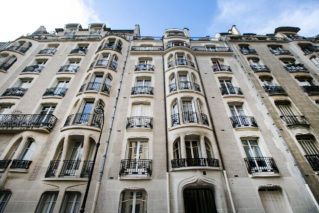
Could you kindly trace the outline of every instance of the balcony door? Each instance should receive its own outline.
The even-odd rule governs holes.
[[[184,123],[197,123],[197,117],[195,107],[193,101],[189,100],[190,101],[183,101],[182,103],[183,117]]]
[[[58,81],[57,85],[54,91],[54,95],[60,95],[65,92],[66,89],[68,88],[69,80],[62,80]]]
[[[228,94],[236,94],[236,92],[232,84],[231,79],[227,79],[229,80],[220,80],[220,84],[222,89],[222,93],[225,94],[225,93]]]
[[[132,114],[131,112],[132,118],[134,123],[133,124],[137,127],[147,126],[149,121],[150,121],[150,105],[142,104],[134,104],[132,108]]]
[[[93,107],[94,103],[92,102],[85,102],[85,103],[82,108],[82,110],[78,114],[75,119],[75,123],[80,124],[87,124],[89,120]]]
[[[246,154],[249,165],[252,169],[257,171],[260,170],[264,170],[265,167],[267,167],[267,164],[264,158],[261,150],[258,144],[257,140],[242,140],[242,144]]]
[[[201,158],[200,142],[196,140],[187,140],[185,141],[186,153],[186,158],[187,166],[205,166],[206,164],[206,160],[203,158]]]
[[[250,120],[249,119],[245,114],[245,112],[243,108],[243,105],[230,105],[229,107],[232,115],[233,117],[233,121],[240,126],[250,126],[251,124]]]
[[[179,89],[192,89],[192,87],[189,75],[185,74],[181,74],[183,75],[179,75]]]
[[[93,80],[93,81],[89,83],[88,88],[88,90],[92,90],[99,91],[99,89],[103,79],[103,75],[96,75]]]
[[[79,141],[75,141],[77,142],[73,142],[70,148],[67,158],[69,160],[65,161],[65,167],[64,176],[75,176],[79,167],[83,152],[83,143]]]
[[[277,106],[283,117],[284,121],[288,124],[299,124],[299,122],[298,118],[292,109],[289,104],[278,104]]]
[[[134,173],[140,174],[144,174],[149,167],[147,166],[149,157],[148,154],[148,142],[144,141],[131,141],[129,142],[128,153],[128,157],[129,163],[126,167],[126,169],[133,169]]]
[[[136,82],[135,94],[146,94],[144,93],[148,94],[148,89],[151,85],[151,80],[149,79],[137,79]]]

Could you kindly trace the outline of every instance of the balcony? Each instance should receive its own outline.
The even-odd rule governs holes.
[[[10,168],[13,169],[29,169],[30,165],[31,165],[32,161],[26,160],[13,160],[11,165]]]
[[[162,46],[132,46],[131,49],[131,51],[163,51],[164,49],[164,47]]]
[[[69,64],[71,65],[67,65],[61,66],[61,67],[58,72],[62,72],[75,73],[77,72],[78,66],[76,65]]]
[[[0,170],[4,170],[8,167],[11,162],[11,160],[0,160]]]
[[[93,161],[84,161],[83,164],[80,176],[82,178],[89,178],[93,165]]]
[[[165,34],[167,35],[165,36],[169,37],[176,36],[180,36],[185,37],[185,34],[182,32],[169,32]]]
[[[67,89],[68,88],[62,87],[53,87],[46,89],[46,90],[43,95],[44,96],[53,96],[64,97],[66,93]]]
[[[144,116],[131,116],[133,117],[128,117],[127,120],[126,128],[147,128],[152,129],[153,127],[152,122],[153,118],[152,117]]]
[[[180,159],[175,159],[171,160],[171,162],[172,168],[176,168],[191,167],[219,167],[219,161],[218,159],[210,158],[182,158]]]
[[[218,65],[220,66],[216,65],[213,65],[212,68],[214,72],[232,72],[231,67],[226,65]]]
[[[26,88],[18,87],[12,87],[14,88],[9,88],[5,90],[5,92],[1,95],[4,96],[16,96],[20,97],[24,96],[24,95],[27,90]]]
[[[302,50],[305,54],[309,54],[315,52],[319,52],[319,46],[314,46],[310,45],[304,48],[302,48]]]
[[[302,89],[309,95],[319,95],[319,86],[302,86]]]
[[[315,155],[305,155],[306,158],[314,171],[319,171],[319,155],[317,154]]]
[[[270,49],[271,52],[275,55],[291,55],[290,51],[286,50],[276,49]]]
[[[46,178],[55,177],[56,173],[57,170],[60,163],[60,160],[51,160],[48,168],[45,174],[45,176]]]
[[[288,64],[284,66],[287,71],[292,72],[308,72],[308,71],[304,66],[303,64]]]
[[[87,49],[83,48],[78,48],[71,50],[72,51],[68,54],[74,54],[85,55],[87,53]]]
[[[296,115],[284,115],[279,117],[284,120],[288,126],[300,125],[309,126],[308,122],[307,121],[304,116]]]
[[[255,72],[270,72],[269,68],[265,65],[250,65],[251,69]]]
[[[226,47],[214,47],[214,48],[202,46],[194,46],[190,48],[194,51],[210,52],[232,52],[230,48]]]
[[[28,51],[29,47],[15,46],[11,46],[6,49],[11,50],[17,51],[22,53],[26,53]]]
[[[54,48],[50,48],[48,49],[44,49],[39,51],[38,54],[41,55],[54,55],[56,51],[56,49]]]
[[[6,71],[15,63],[17,59],[15,58],[14,60],[9,63],[4,63],[0,65],[0,70]]]
[[[140,86],[136,87],[132,87],[131,94],[132,95],[137,95],[142,94],[149,95],[153,95],[153,87],[145,86]]]
[[[65,160],[64,159],[63,164],[61,171],[59,175],[59,177],[76,177],[76,174],[79,168],[80,164],[81,161],[79,160]]]
[[[97,114],[83,113],[75,113],[77,114],[72,114],[68,116],[64,125],[64,127],[69,126],[91,126],[99,128],[101,128],[102,116]]]
[[[199,117],[197,113],[198,112],[186,111],[184,112],[182,112],[183,119],[183,123],[185,124],[194,123],[198,123],[209,126],[207,115],[203,113],[199,113]],[[176,125],[175,123],[174,125]]]
[[[263,86],[264,90],[270,95],[287,95],[287,94],[284,89],[280,86]]]
[[[220,87],[221,94],[224,96],[225,95],[243,95],[242,91],[241,90],[239,87],[234,87],[230,86],[232,87]]]
[[[176,83],[172,83],[168,86],[170,86],[169,91],[170,89],[170,93],[171,92],[177,91],[177,84]]]
[[[40,73],[44,67],[43,65],[33,65],[25,67],[23,71],[22,71],[23,73],[27,72],[36,73]]]
[[[186,59],[178,59],[177,61],[171,60],[173,61],[168,62],[168,68],[169,68],[177,66],[187,66],[193,68],[195,68],[195,66],[193,62],[185,60]]]
[[[168,45],[167,43],[166,49],[168,49],[174,47],[185,47],[190,48],[190,45],[186,43],[169,43]]]
[[[255,117],[249,116],[231,116],[230,119],[232,123],[233,128],[244,127],[258,127],[258,126],[254,118]]]
[[[252,49],[248,49],[242,48],[239,50],[243,53],[242,54],[246,55],[247,54],[257,54],[256,50]]]
[[[123,159],[125,160],[121,160],[121,165],[119,174],[120,176],[125,175],[147,175],[151,176],[152,174],[152,160],[146,159]]]
[[[101,60],[97,60],[97,61],[92,63],[90,67],[90,68],[97,67],[107,67],[109,60],[107,59],[99,59]]]
[[[57,119],[54,115],[50,114],[45,115],[41,114],[0,114],[0,127],[7,128],[45,128],[50,131],[54,128]]]
[[[148,64],[138,64],[140,65],[136,65],[134,71],[154,71],[154,65]]]
[[[249,157],[244,159],[248,172],[250,174],[258,172],[274,172],[278,173],[279,171],[273,158],[269,157]]]

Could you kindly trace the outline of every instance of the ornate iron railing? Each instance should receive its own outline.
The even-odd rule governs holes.
[[[152,160],[146,159],[123,159],[125,160],[121,160],[121,165],[119,175],[147,175],[151,176],[152,174]]]
[[[270,72],[269,68],[265,65],[250,65],[253,71],[256,72]]]
[[[280,116],[286,123],[288,125],[309,125],[307,121],[304,116],[300,115],[282,115],[284,116]]]
[[[258,126],[254,118],[255,117],[249,116],[234,116],[230,117],[230,119],[234,128],[241,127],[258,127]]]
[[[184,33],[182,32],[170,32],[166,33],[167,38],[168,37],[173,36],[179,36],[186,37]]]
[[[274,172],[278,173],[279,171],[273,158],[269,157],[247,157],[249,158],[244,158],[245,163],[248,171],[249,173],[262,172]]]
[[[3,94],[1,95],[4,96],[20,96],[20,97],[24,96],[24,95],[27,90],[26,88],[18,87],[14,87],[10,88],[7,88]]]
[[[64,125],[65,128],[65,126],[76,125],[81,125],[92,126],[96,127],[101,128],[102,116],[98,114],[82,113],[75,113],[77,114],[72,114],[68,116]]]
[[[64,160],[63,163],[63,165],[59,175],[59,177],[66,177],[68,176],[75,177],[79,168],[80,164],[81,161],[79,160]]]
[[[40,73],[44,67],[45,66],[34,65],[29,66],[25,67],[23,71],[21,72],[29,72]]]
[[[31,128],[36,127],[42,127],[46,128],[50,131],[52,130],[56,123],[57,119],[54,115],[50,114],[45,115],[41,114],[0,114],[0,127],[4,127],[8,128],[19,127]]]
[[[153,125],[152,124],[152,117],[144,116],[131,116],[133,117],[128,117],[127,120],[126,128],[148,128],[152,129]]]
[[[264,90],[270,95],[287,95],[287,94],[284,89],[280,86],[263,86]]]
[[[29,169],[30,165],[31,165],[32,161],[26,160],[13,160],[11,165],[10,168],[13,169]]]
[[[303,90],[307,93],[309,94],[307,95],[318,95],[319,93],[319,86],[302,86]]]
[[[140,65],[136,65],[134,71],[154,71],[154,65],[148,64],[138,64]]]
[[[68,72],[73,73],[77,72],[78,66],[70,64],[71,65],[67,65],[61,66],[61,67],[58,72]]]
[[[226,65],[222,65],[216,66],[218,65],[213,65],[212,68],[214,72],[232,72],[231,67]]]
[[[135,87],[132,87],[131,94],[132,95],[142,94],[153,95],[153,87],[145,86],[139,86]]]
[[[43,95],[44,96],[59,96],[64,97],[66,93],[67,89],[68,88],[62,87],[53,87],[46,89],[46,90]]]
[[[308,71],[304,66],[303,64],[288,64],[284,66],[287,71],[292,72],[308,72]]]
[[[212,167],[219,167],[219,161],[218,159],[210,158],[182,158],[180,159],[175,159],[171,160],[172,169],[173,168],[191,167],[199,166],[197,167],[207,167],[205,166]]]
[[[93,165],[93,161],[84,161],[83,164],[80,176],[82,178],[89,178]]]
[[[47,170],[45,174],[46,179],[47,178],[51,177],[55,177],[58,167],[60,163],[60,160],[51,160]]]
[[[166,49],[168,49],[174,47],[185,47],[190,48],[190,45],[186,43],[169,43],[168,45],[167,43]]]
[[[6,169],[9,165],[11,161],[12,160],[0,160],[0,169]]]
[[[319,155],[317,154],[315,155],[305,155],[306,158],[313,169],[315,171],[319,171]]]
[[[243,95],[243,94],[240,88],[239,87],[235,87],[231,86],[229,87],[220,87],[221,94],[224,95]]]

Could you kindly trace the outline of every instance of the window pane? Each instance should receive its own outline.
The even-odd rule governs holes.
[[[59,192],[45,192],[41,197],[38,207],[36,211],[36,213],[51,213],[53,212],[57,197],[58,193]]]

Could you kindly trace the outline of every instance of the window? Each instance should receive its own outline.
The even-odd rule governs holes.
[[[128,118],[127,123],[127,128],[135,128],[133,127],[141,128],[139,127],[146,128],[152,128],[152,119],[150,116],[151,114],[150,109],[150,105],[146,104],[133,104],[132,106],[131,117]]]
[[[177,90],[175,76],[173,75],[170,79],[170,92],[176,91]]]
[[[291,103],[288,101],[283,101],[281,102],[277,102],[276,105],[278,108],[281,114],[281,118],[289,125],[299,124],[303,123],[303,118],[296,113],[294,109],[291,107]]]
[[[129,142],[128,153],[128,159],[133,159],[137,160],[142,159],[148,159],[148,142],[144,141],[131,141]]]
[[[153,95],[153,88],[151,86],[151,78],[137,78],[135,83],[135,87],[133,88],[131,93],[132,95],[137,94],[144,94]]]
[[[118,60],[117,56],[113,56],[112,62],[110,66],[112,69],[116,69],[117,67],[117,60]]]
[[[93,108],[94,102],[92,101],[86,101],[82,106],[80,112],[76,115],[75,119],[75,123],[78,124],[87,124],[91,115],[92,110]]]
[[[56,107],[57,106],[52,105],[50,106],[43,106],[39,117],[38,121],[40,125],[47,125],[50,121],[52,117],[52,115]]]
[[[61,213],[77,213],[79,210],[80,206],[81,194],[78,192],[66,192],[63,201],[62,206],[60,212]]]
[[[174,159],[180,159],[181,157],[180,142],[178,139],[174,144],[173,147],[173,155]]]
[[[201,154],[200,149],[199,141],[195,141],[191,140],[193,141],[185,141],[186,151],[186,155],[188,159],[191,158],[200,158]]]
[[[66,160],[64,160],[63,164],[59,177],[75,177],[79,168],[83,152],[83,142],[81,141],[73,141],[70,143],[70,147],[68,150],[67,157],[66,155]]]
[[[258,172],[267,171],[267,167],[273,167],[270,165],[268,165],[269,163],[266,158],[264,158],[258,143],[257,140],[253,139],[248,139],[246,140],[242,140],[242,144],[246,154],[247,158],[246,160],[249,166],[248,169],[249,172]]]
[[[196,113],[194,104],[192,100],[183,100],[182,102],[183,118],[184,123],[197,123],[197,115]]]
[[[300,144],[307,155],[319,155],[319,149],[317,144],[313,136],[297,136],[297,139]]]
[[[26,161],[30,161],[33,154],[36,148],[36,143],[33,139],[29,138],[25,144],[25,145],[18,158],[20,160]]]
[[[57,195],[58,197],[58,192],[47,192],[43,193],[40,199],[38,206],[36,210],[36,213],[52,213],[54,209],[56,203]]]
[[[101,74],[97,74],[93,77],[93,81],[89,82],[88,85],[87,90],[92,90],[99,91],[103,78],[103,75]]]
[[[57,83],[56,87],[54,91],[54,95],[58,95],[63,93],[64,94],[68,87],[69,81],[70,80],[59,80]]]
[[[172,109],[172,117],[171,115],[172,121],[172,126],[180,124],[179,116],[179,112],[178,105],[177,101],[173,104]]]
[[[208,158],[213,158],[212,149],[209,143],[210,142],[205,141],[205,146],[207,157]]]
[[[12,193],[9,191],[0,191],[0,213],[4,212],[4,210],[9,200]]]
[[[145,191],[134,191],[126,190],[128,191],[123,191],[121,195],[122,199],[121,200],[120,212],[123,213],[147,213],[147,207],[146,205],[147,195]]]
[[[21,79],[21,81],[18,87],[26,90],[28,89],[32,81],[33,80]]]
[[[184,89],[192,89],[192,82],[190,80],[190,76],[187,74],[179,74],[179,89],[183,90]]]
[[[319,68],[319,58],[318,57],[315,57],[311,58],[311,60],[315,65],[316,66]]]
[[[270,87],[275,86],[275,82],[274,84],[273,79],[271,76],[261,76],[260,78],[260,82],[261,81],[263,86],[268,86]]]
[[[17,58],[14,56],[5,55],[1,55],[0,58],[0,69],[6,71],[16,62]]]
[[[237,93],[233,85],[232,84],[231,79],[225,79],[223,80],[219,80],[221,87],[221,89],[222,95],[227,94],[237,94]]]
[[[258,190],[264,209],[265,213],[285,213],[292,212],[289,202],[284,196],[280,188],[268,187],[270,188],[261,188]]]

